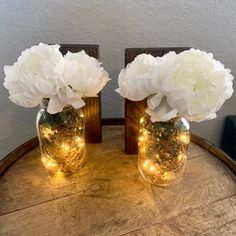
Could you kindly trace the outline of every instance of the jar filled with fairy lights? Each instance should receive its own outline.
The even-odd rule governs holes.
[[[64,107],[63,111],[53,114],[48,113],[47,108],[49,99],[44,98],[41,103],[41,108],[38,113],[36,123],[39,140],[40,147],[41,151],[41,155],[43,164],[48,171],[52,174],[61,173],[66,175],[71,174],[79,170],[83,166],[85,159],[84,126],[84,117],[81,109],[76,110],[72,106],[68,106]]]
[[[146,114],[140,121],[139,141],[138,164],[139,170],[143,178],[152,184],[160,186],[167,186],[172,184],[178,181],[184,171],[185,166],[187,158],[187,151],[190,140],[189,123],[183,118],[177,117],[165,122],[151,122],[150,117]]]

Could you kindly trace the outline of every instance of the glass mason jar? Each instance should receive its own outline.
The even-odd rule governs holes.
[[[44,98],[41,103],[41,108],[38,113],[36,122],[37,130],[41,152],[42,161],[44,166],[51,174],[62,173],[66,175],[71,174],[79,170],[83,166],[85,158],[84,128],[84,118],[83,114],[81,110],[76,110],[71,106],[66,106],[63,111],[55,114],[51,114],[47,112],[47,110],[49,99]]]
[[[172,119],[166,122],[151,122],[149,115],[145,115],[140,121],[139,141],[138,144],[139,145],[138,152],[138,164],[139,170],[143,178],[150,183],[155,185],[162,186],[166,186],[170,185],[179,180],[184,170],[187,158],[187,151],[190,140],[189,124],[184,118],[178,117]]]

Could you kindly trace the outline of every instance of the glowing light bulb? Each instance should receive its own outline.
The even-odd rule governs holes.
[[[184,159],[184,155],[181,153],[180,153],[177,158],[178,162],[180,162]]]
[[[155,166],[153,165],[151,166],[150,167],[150,172],[152,172],[152,174],[155,170]]]
[[[79,137],[77,137],[77,142],[80,143],[81,142],[81,138]]]
[[[43,130],[43,134],[46,139],[48,139],[52,136],[54,132],[50,129],[48,128],[44,128]]]
[[[140,142],[144,141],[146,139],[142,136],[140,136],[139,139]]]
[[[173,176],[174,177],[172,173],[168,172],[164,172],[162,176],[162,179],[166,181],[168,181],[172,180]]]
[[[148,135],[148,131],[146,130],[144,130],[143,133],[143,135],[146,135],[144,136]]]
[[[53,171],[53,172],[57,170],[58,169],[58,165],[54,160],[44,157],[42,157],[42,161],[44,165],[49,171]]]
[[[62,144],[61,146],[64,151],[68,151],[70,149],[69,145],[65,144]]]
[[[179,140],[185,144],[188,144],[190,140],[190,139],[189,135],[185,134],[180,134],[179,136]]]
[[[143,165],[144,169],[145,168],[150,164],[150,160],[146,160]]]
[[[80,144],[79,142],[79,147],[83,147],[84,145],[84,143],[82,141]]]
[[[143,117],[140,119],[140,123],[143,123],[144,122],[144,118]]]

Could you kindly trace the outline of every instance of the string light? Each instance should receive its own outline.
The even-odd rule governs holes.
[[[156,166],[152,165],[150,167],[150,172],[154,172],[155,171],[155,167]]]
[[[150,160],[145,160],[144,165],[143,163],[144,168],[148,168],[146,167],[150,164]]]
[[[52,138],[51,137],[54,133],[55,132],[50,129],[46,127],[43,129],[43,134],[44,138],[48,139]]]
[[[189,144],[190,140],[189,134],[188,134],[182,133],[184,134],[180,134],[178,139],[185,144]]]
[[[145,140],[144,136],[140,136],[139,139],[140,142],[143,142]]]
[[[184,160],[185,156],[186,155],[184,155],[181,153],[180,153],[177,158],[178,162],[180,162]]]
[[[68,152],[70,148],[69,145],[65,144],[62,144],[61,146],[63,150],[67,152],[67,150]]]
[[[42,154],[42,161],[46,169],[53,175],[63,173],[66,175],[72,173],[76,171],[81,167],[84,162],[85,158],[84,128],[83,115],[79,113],[73,109],[69,109],[64,112],[56,114],[57,117],[63,114],[63,117],[58,117],[58,120],[54,117],[50,121],[46,120],[40,121],[38,125],[38,129],[41,137],[40,142]]]
[[[143,116],[140,120],[140,123],[143,123],[144,122],[144,118]]]
[[[148,131],[146,130],[144,130],[143,133],[144,136],[147,136],[148,135]]]
[[[184,167],[183,163],[186,161],[186,152],[188,145],[190,141],[190,136],[187,130],[187,126],[182,121],[182,119],[176,118],[172,120],[165,122],[158,122],[152,123],[149,118],[150,117],[146,116],[140,119],[140,135],[138,139],[139,149],[139,169],[143,177],[149,182],[158,185],[165,186],[171,183],[180,176],[183,172],[182,170]]]

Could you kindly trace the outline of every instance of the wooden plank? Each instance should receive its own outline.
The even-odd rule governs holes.
[[[142,101],[132,101],[128,99],[125,99],[125,153],[128,154],[137,154],[138,152],[138,141],[139,123],[140,119],[143,115],[144,111],[146,107],[146,100]],[[190,48],[186,47],[171,47],[169,48],[126,48],[125,51],[125,66],[129,63],[130,63],[134,60],[136,56],[143,53],[150,54],[156,57],[157,56],[161,57],[162,56],[170,51],[174,51],[177,53],[179,53]]]
[[[168,236],[171,235],[175,236],[184,235],[188,236],[203,235],[220,235],[220,236],[224,235],[231,236],[236,235],[236,194],[234,196],[205,205],[198,208],[190,209],[176,216],[171,217],[163,220],[151,226],[144,227],[122,235],[131,236],[146,235],[151,236],[164,235]]]
[[[99,93],[98,97],[92,97],[84,98],[84,100],[86,104],[87,105],[82,108],[85,118],[85,138],[86,142],[91,143],[100,143],[102,140],[101,118],[101,93]],[[97,45],[87,45],[67,44],[61,44],[61,46],[60,50],[64,56],[68,51],[75,53],[84,50],[88,55],[93,57],[99,59],[99,46]]]
[[[217,147],[213,144],[207,140],[195,134],[191,134],[191,141],[194,142],[207,150],[214,155],[219,159],[227,166],[228,166],[231,171],[236,175],[236,161],[227,154],[224,151]]]
[[[161,226],[168,218],[167,225],[175,220],[182,219],[176,223],[172,230],[177,233],[185,226],[188,233],[191,232],[191,224],[193,224],[193,233],[202,233],[202,227],[208,231],[213,228],[206,228],[207,224],[204,220],[214,222],[214,227],[218,227],[222,224],[236,218],[235,217],[236,208],[235,203],[235,189],[233,189],[231,184],[226,187],[223,184],[220,189],[216,189],[214,184],[208,188],[202,188],[210,182],[205,182],[199,181],[193,189],[191,185],[185,185],[183,191],[179,192],[175,190],[159,192],[160,188],[156,189],[145,183],[135,176],[131,178],[105,178],[103,172],[88,184],[87,189],[78,193],[68,195],[58,199],[35,205],[31,207],[0,216],[0,233],[5,234],[10,234],[24,235],[26,234],[33,235],[40,231],[44,235],[48,234],[53,235],[117,235],[124,234],[161,222]],[[192,222],[186,222],[186,217],[190,217]],[[202,220],[201,212],[204,212],[205,218]],[[209,209],[214,209],[214,213],[209,213]],[[191,178],[185,177],[187,183]],[[190,161],[196,163],[197,158]],[[199,227],[194,227],[193,222]],[[227,200],[227,204],[221,201]],[[208,210],[204,210],[205,205]],[[204,169],[205,172],[209,166]],[[215,183],[219,182],[218,178]],[[215,174],[212,178],[216,178]],[[190,213],[194,211],[194,215]],[[156,228],[160,228],[159,224]],[[174,202],[169,201],[174,199]],[[227,199],[230,199],[229,203]]]
[[[169,188],[156,188],[142,180],[138,172],[137,165],[137,156],[128,156],[123,153],[123,126],[105,126],[104,131],[104,142],[100,144],[88,144],[88,159],[86,165],[78,173],[67,178],[52,177],[47,174],[41,163],[38,148],[32,150],[12,165],[0,179],[0,235],[37,235],[39,231],[41,235],[119,235],[138,232],[138,235],[153,235],[147,231],[141,231],[151,229],[154,233],[162,225],[166,225],[161,232],[168,233],[170,229],[176,234],[183,231],[183,235],[202,234],[203,230],[211,232],[222,227],[228,227],[232,232],[232,223],[235,219],[236,206],[235,205],[236,183],[235,177],[221,161],[215,158],[205,150],[195,144],[190,146],[186,170],[180,183]],[[170,227],[171,222],[174,222],[174,226]],[[206,222],[210,222],[209,228]]]
[[[0,178],[6,170],[16,161],[22,156],[37,146],[38,146],[39,142],[37,137],[34,137],[34,138],[28,141],[21,145],[17,148],[8,154],[7,156],[0,160]]]

